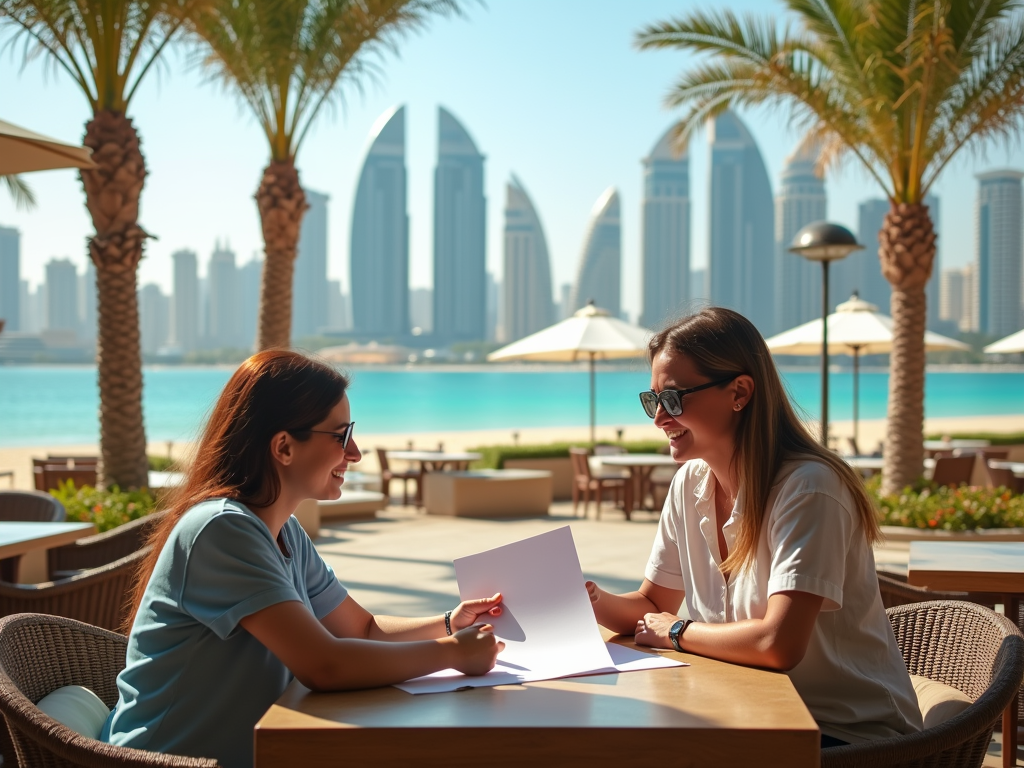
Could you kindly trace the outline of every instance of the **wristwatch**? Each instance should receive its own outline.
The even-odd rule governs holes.
[[[678,652],[683,652],[679,641],[686,629],[693,621],[691,618],[686,620],[680,620],[674,623],[671,627],[668,634],[671,643],[674,649]]]

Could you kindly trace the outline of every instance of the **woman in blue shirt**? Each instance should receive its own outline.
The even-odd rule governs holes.
[[[275,350],[255,354],[234,373],[216,403],[183,486],[172,501],[169,513],[150,538],[153,551],[143,566],[135,589],[125,668],[118,677],[119,700],[104,729],[103,738],[113,744],[184,755],[215,758],[227,768],[253,765],[253,727],[294,677],[313,690],[359,689],[386,685],[451,667],[471,675],[490,671],[502,647],[483,620],[500,614],[501,596],[462,602],[449,615],[418,619],[371,615],[348,596],[292,514],[302,499],[338,499],[347,466],[362,457],[354,440],[346,378],[329,366],[294,352]]]

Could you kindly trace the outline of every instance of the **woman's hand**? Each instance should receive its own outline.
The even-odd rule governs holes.
[[[592,604],[596,604],[599,600],[603,592],[603,591],[594,581],[587,581],[585,585]]]
[[[450,619],[452,634],[485,620],[489,617],[499,617],[502,613],[502,608],[500,604],[502,600],[502,596],[500,592],[489,598],[483,598],[461,602],[453,611]]]
[[[456,647],[456,661],[452,664],[453,668],[467,675],[483,675],[494,667],[497,655],[504,649],[505,644],[495,637],[491,625],[486,624],[470,626],[455,633],[451,638],[445,638],[444,642],[454,643]]]
[[[648,613],[637,622],[634,638],[637,644],[655,648],[673,649],[669,638],[669,631],[674,623],[679,621],[679,617],[669,613]]]

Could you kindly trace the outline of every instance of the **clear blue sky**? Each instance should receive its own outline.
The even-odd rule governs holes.
[[[486,5],[469,5],[463,18],[439,19],[402,41],[400,53],[382,58],[380,78],[342,89],[343,104],[322,114],[298,158],[303,185],[329,194],[329,274],[347,286],[349,231],[354,192],[372,124],[389,105],[407,103],[407,124],[412,286],[432,283],[432,178],[436,158],[437,104],[443,104],[458,117],[485,155],[489,270],[501,275],[504,184],[514,171],[529,191],[545,225],[556,286],[574,279],[590,209],[605,188],[617,186],[623,205],[623,306],[635,316],[640,306],[641,160],[675,117],[662,103],[674,79],[693,60],[674,52],[638,52],[631,43],[637,28],[688,10],[694,3],[657,0],[634,3],[592,0],[492,0]],[[140,270],[140,281],[170,285],[170,253],[185,246],[198,251],[203,270],[217,238],[227,239],[243,263],[262,246],[253,194],[268,156],[265,139],[245,108],[229,91],[211,82],[180,48],[144,83],[129,111],[142,137],[149,173],[143,195],[141,223],[153,235]],[[16,211],[6,194],[0,194],[0,223],[22,230],[22,275],[38,284],[47,259],[66,256],[84,266],[86,235],[91,231],[77,175],[69,170],[26,175],[40,201],[34,213]],[[89,108],[68,77],[37,59],[23,66],[18,43],[0,56],[0,118],[67,141],[80,141]],[[984,155],[966,155],[948,169],[934,191],[941,197],[940,251],[945,266],[966,264],[974,255],[974,173],[997,167],[1024,167],[1024,153],[1019,146],[1010,151],[994,146]],[[799,139],[784,112],[742,112],[756,137],[775,186],[784,160]],[[692,266],[705,264],[708,186],[706,134],[691,145]],[[855,229],[858,201],[880,194],[868,176],[853,165],[828,180],[829,218]],[[722,0],[736,11],[785,13],[777,0]],[[6,40],[11,28],[0,27]]]

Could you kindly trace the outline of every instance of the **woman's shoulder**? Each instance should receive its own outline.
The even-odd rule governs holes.
[[[849,506],[853,503],[850,491],[840,474],[826,462],[812,457],[793,458],[783,463],[776,481],[778,497],[790,497],[811,493],[818,493],[833,497],[845,506]]]
[[[261,521],[240,502],[225,498],[215,498],[203,501],[193,506],[184,513],[176,525],[172,535],[180,540],[190,544],[203,532],[244,528],[260,527]]]

